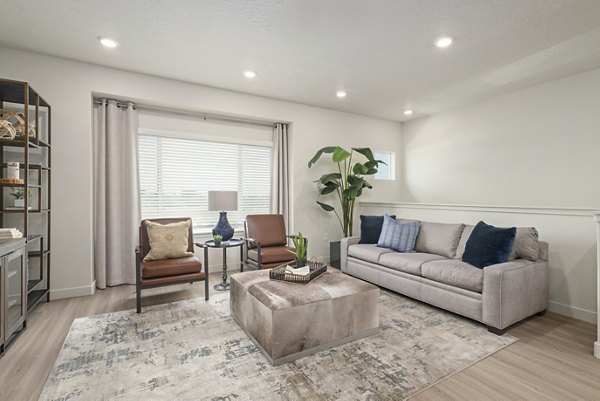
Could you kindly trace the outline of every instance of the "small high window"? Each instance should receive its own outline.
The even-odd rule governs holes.
[[[395,180],[395,152],[375,151],[373,152],[375,159],[380,160],[386,163],[388,165],[380,164],[378,169],[378,173],[373,176],[377,180]]]

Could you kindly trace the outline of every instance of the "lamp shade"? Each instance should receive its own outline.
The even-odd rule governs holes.
[[[208,191],[208,211],[236,211],[238,206],[237,191]]]

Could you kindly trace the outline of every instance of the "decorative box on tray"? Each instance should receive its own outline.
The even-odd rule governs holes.
[[[270,279],[300,284],[307,284],[327,271],[327,263],[318,262],[314,259],[308,261],[305,267],[296,269],[288,265],[282,265],[275,268],[271,269],[269,273]]]

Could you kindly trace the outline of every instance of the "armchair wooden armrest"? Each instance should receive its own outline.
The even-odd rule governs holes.
[[[259,245],[260,243],[260,242],[252,238],[246,237],[248,238],[242,238],[242,240],[248,244],[249,243],[251,243],[253,245]]]
[[[261,263],[262,265],[261,245],[260,241],[258,241],[252,238],[248,237],[245,237],[241,239],[243,240],[245,245],[245,249],[243,250],[244,258],[244,262],[247,263],[248,261],[248,250],[249,250],[251,246],[256,248],[257,254],[257,262],[260,269]],[[243,267],[242,270],[243,272]]]

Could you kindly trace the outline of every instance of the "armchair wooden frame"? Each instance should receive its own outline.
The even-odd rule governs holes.
[[[140,226],[140,245],[136,246],[135,252],[136,258],[136,307],[137,313],[141,313],[142,303],[141,290],[151,288],[187,283],[191,284],[203,280],[205,289],[205,300],[209,301],[209,275],[208,266],[204,266],[198,261],[201,267],[201,271],[193,273],[173,275],[167,275],[152,279],[144,279],[142,270],[143,268],[143,258],[149,249],[145,249],[144,244],[147,239],[147,233],[143,220]],[[147,219],[150,221],[165,224],[190,220],[189,218],[173,218],[169,219]],[[191,225],[190,226],[188,251],[194,252],[193,234]],[[169,259],[169,261],[174,261],[178,259]]]
[[[262,246],[261,242],[253,238],[247,236],[248,232],[247,222],[244,220],[244,229],[245,237],[243,238],[244,244],[244,265],[255,267],[259,270],[263,268],[262,253]],[[257,253],[257,261],[253,260],[248,257],[248,251],[251,249],[256,249]],[[304,237],[303,239],[306,250],[308,251],[308,239]],[[288,239],[293,239],[297,238],[297,235],[284,235]],[[292,257],[290,260],[294,259]]]

